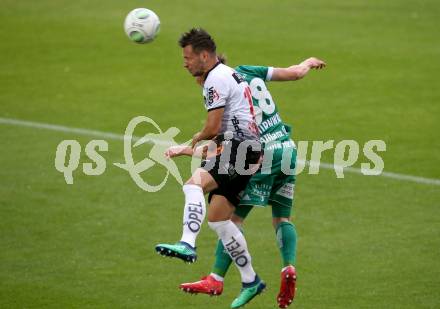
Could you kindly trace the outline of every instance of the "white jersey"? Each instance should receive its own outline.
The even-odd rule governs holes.
[[[234,138],[240,141],[247,140],[259,140],[259,135],[258,130],[256,125],[252,102],[252,98],[248,84],[241,75],[231,68],[219,62],[207,74],[203,89],[203,93],[206,109],[209,111],[220,108],[224,108],[222,124],[219,134],[222,134],[228,131],[232,132]]]

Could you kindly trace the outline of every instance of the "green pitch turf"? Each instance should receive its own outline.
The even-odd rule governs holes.
[[[181,51],[176,42],[180,34],[193,26],[203,26],[214,35],[220,52],[226,53],[231,64],[292,65],[309,56],[317,56],[327,61],[328,69],[312,73],[302,81],[269,85],[284,121],[294,125],[294,139],[307,141],[355,139],[361,144],[373,139],[383,139],[388,145],[384,154],[385,171],[436,179],[440,179],[440,114],[438,81],[440,46],[438,39],[440,4],[433,0],[417,2],[404,0],[376,1],[347,0],[331,1],[137,1],[19,1],[3,0],[0,4],[0,117],[18,119],[123,134],[129,119],[140,114],[151,117],[164,129],[174,126],[183,131],[175,138],[182,143],[202,126],[205,117],[200,90],[182,66]],[[56,147],[64,139],[77,139],[83,147],[97,137],[4,124],[0,123],[0,308],[227,308],[240,290],[239,273],[232,267],[226,281],[224,294],[217,298],[187,295],[177,289],[179,283],[196,280],[208,273],[214,256],[215,234],[204,224],[198,242],[199,261],[193,265],[160,257],[154,253],[155,243],[176,241],[180,238],[183,197],[179,184],[172,178],[158,193],[147,193],[137,187],[127,173],[112,164],[124,161],[122,141],[108,139],[109,151],[103,154],[108,167],[102,176],[85,176],[80,166],[74,173],[74,184],[68,186],[54,165]],[[440,186],[346,173],[345,179],[336,179],[334,171],[322,170],[319,175],[300,174],[297,181],[294,221],[298,230],[298,292],[293,308],[440,308]],[[248,308],[275,308],[281,264],[268,209],[256,209],[249,217],[245,229],[255,268],[268,285],[267,292],[253,301]],[[129,41],[122,29],[123,17],[134,7],[152,8],[162,19],[161,33],[153,44],[137,45]],[[155,166],[145,173],[145,179],[153,183],[161,182],[165,170]],[[189,159],[176,159],[184,178],[190,176]],[[149,150],[146,145],[135,154],[138,159],[144,158]],[[326,151],[322,161],[332,163],[333,151]],[[80,164],[91,162],[83,152]],[[361,155],[356,167],[367,160]]]

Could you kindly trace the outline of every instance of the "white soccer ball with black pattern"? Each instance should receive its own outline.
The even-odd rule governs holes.
[[[144,8],[138,8],[131,11],[127,16],[124,23],[124,29],[127,35],[133,42],[142,44],[147,43],[153,41],[159,32],[160,28],[160,20],[158,16],[151,10]]]

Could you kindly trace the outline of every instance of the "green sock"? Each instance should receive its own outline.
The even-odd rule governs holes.
[[[297,236],[295,226],[290,222],[282,222],[277,225],[276,232],[277,241],[279,246],[283,261],[284,267],[290,265],[295,265],[296,255],[296,242]]]
[[[215,254],[216,258],[214,266],[212,270],[212,273],[214,273],[224,278],[232,262],[232,260],[228,253],[226,252],[222,242],[219,238],[217,245],[216,251]]]

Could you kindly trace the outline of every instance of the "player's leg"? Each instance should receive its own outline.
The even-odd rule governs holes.
[[[260,169],[257,173],[252,176],[244,191],[241,195],[240,205],[236,207],[232,220],[239,228],[243,232],[242,224],[245,219],[253,208],[255,206],[260,206],[265,207],[268,203],[268,199],[270,195],[273,184],[275,180],[276,176],[269,173],[262,173]],[[226,274],[232,261],[225,251],[224,247],[221,241],[218,241],[216,251],[216,258],[212,272],[221,280]]]
[[[185,203],[183,219],[183,228],[181,242],[187,243],[193,247],[195,247],[195,243],[206,214],[205,200],[204,193],[210,192],[217,188],[217,184],[213,177],[205,170],[201,168],[198,168],[190,179],[186,183],[183,187],[183,190],[185,194]]]
[[[272,196],[271,202],[272,206],[272,215],[273,217],[272,222],[276,233],[276,237],[283,263],[283,267],[281,270],[281,277],[280,290],[277,296],[277,302],[280,308],[285,308],[291,304],[295,296],[296,280],[296,271],[295,267],[296,257],[296,253],[297,235],[295,226],[290,220],[292,205],[291,201],[286,200],[286,196],[279,198],[281,197]],[[284,188],[282,192],[287,192],[286,188]]]
[[[295,261],[296,255],[296,242],[297,236],[295,227],[290,221],[291,214],[293,206],[293,200],[295,184],[295,175],[289,175],[284,173],[282,167],[283,158],[286,151],[290,153],[290,169],[294,169],[296,165],[296,149],[292,145],[283,145],[283,149],[277,149],[274,153],[274,158],[271,171],[276,177],[274,181],[269,199],[269,203],[272,207],[273,224],[276,232],[276,237],[283,262],[283,267],[281,271],[281,279],[280,290],[277,297],[277,302],[280,308],[284,308],[291,304],[295,295],[296,277]]]
[[[294,224],[290,220],[293,207],[293,200],[295,183],[295,179],[294,175],[289,175],[279,174],[274,183],[271,194],[269,199],[269,203],[272,207],[272,223],[276,233],[276,237],[283,262],[283,267],[294,266],[296,257],[296,240],[297,236]]]
[[[215,261],[212,270],[210,274],[201,278],[201,280],[195,282],[183,283],[179,286],[183,291],[196,294],[199,293],[218,296],[222,294],[223,290],[223,286],[224,278],[229,268],[232,263],[232,259],[224,247],[222,241],[218,239],[216,248],[215,253]],[[232,216],[231,221],[242,231],[242,226],[244,219],[238,216],[236,211]],[[240,214],[246,217],[245,212],[248,213],[252,208],[252,206],[246,206],[246,211],[241,210]]]
[[[231,258],[225,249],[221,240],[219,239],[217,242],[215,253],[215,261],[212,270],[211,274],[218,280],[222,281],[226,275],[232,262]],[[237,207],[235,212],[232,216],[231,220],[240,230],[243,234],[243,223],[248,213],[252,210],[253,206],[247,205]]]
[[[239,270],[242,283],[242,289],[239,295],[233,302],[231,308],[238,308],[249,302],[253,298],[264,290],[265,284],[258,276],[255,272],[252,266],[251,256],[244,236],[236,225],[230,219],[234,210],[234,206],[225,196],[219,195],[214,195],[210,203],[210,207],[208,217],[209,226],[216,232],[226,250]]]
[[[265,285],[256,274],[252,267],[251,259],[244,236],[237,227],[231,220],[231,217],[235,207],[234,206],[239,204],[239,193],[244,190],[251,177],[250,175],[242,175],[235,170],[235,159],[228,162],[223,162],[220,157],[217,167],[212,174],[217,181],[219,187],[210,193],[209,199],[210,205],[208,215],[209,226],[217,233],[228,253],[236,265],[240,273],[242,279],[243,285],[241,292],[231,305],[232,308],[237,308],[242,306],[248,302],[264,290]],[[248,146],[245,156],[245,167],[258,164],[260,157],[260,151],[250,151]],[[231,158],[236,158],[239,142],[234,142],[229,144],[231,152]]]
[[[244,236],[236,225],[232,222],[231,218],[234,211],[234,207],[224,196],[218,195],[214,195],[211,200],[208,216],[208,221],[209,225],[217,234],[228,254],[236,264],[242,278],[242,282],[247,283],[254,282],[256,274],[253,269],[251,262],[251,259]]]
[[[243,232],[243,222],[255,205],[263,207],[268,204],[268,199],[271,193],[271,189],[275,180],[276,175],[266,173],[262,174],[261,170],[254,174],[241,195],[240,204],[236,208],[231,220],[236,224],[239,229]],[[216,257],[212,273],[216,278],[222,280],[226,274],[232,261],[225,250],[221,241],[218,241],[215,255]]]
[[[205,170],[199,167],[183,187],[183,191],[185,196],[185,201],[183,219],[183,227],[181,239],[177,244],[158,244],[156,247],[156,251],[163,256],[176,257],[190,263],[195,262],[197,258],[195,246],[196,240],[201,228],[201,226],[205,218],[206,212],[204,193],[209,192],[217,188],[217,184],[213,177]]]
[[[273,226],[275,230],[276,236],[277,241],[283,264],[283,268],[290,265],[294,266],[296,261],[296,252],[297,234],[295,225],[290,221],[290,216],[286,215],[279,214],[280,211],[279,208],[286,208],[284,211],[288,212],[287,207],[279,206],[273,206],[272,211],[274,217],[272,219]]]
[[[253,205],[263,206],[267,205],[273,183],[276,176],[267,173],[263,174],[259,171],[252,176],[245,189],[240,195],[241,199],[239,206],[237,206],[231,219],[234,224],[243,232],[242,224],[245,219],[253,208]],[[215,253],[215,261],[210,275],[204,277],[199,281],[181,284],[180,286],[184,291],[194,293],[202,293],[212,295],[219,295],[223,289],[223,281],[232,262],[231,258],[225,249],[220,238],[217,242]]]

